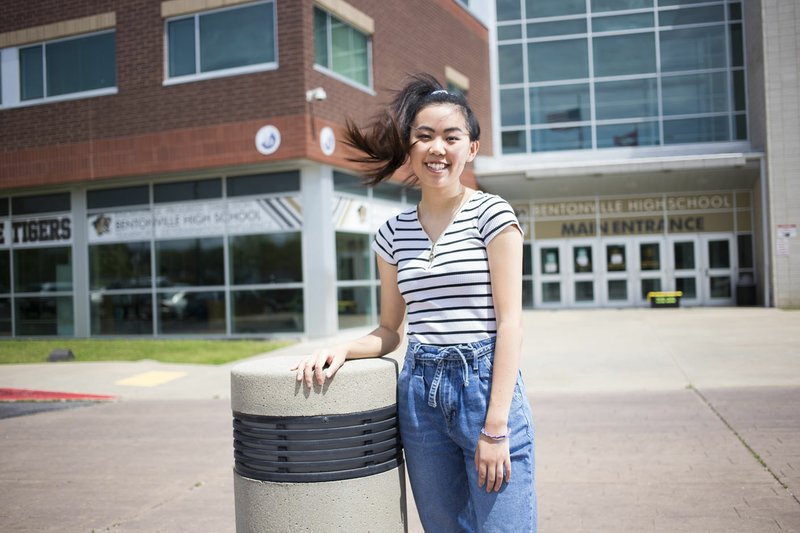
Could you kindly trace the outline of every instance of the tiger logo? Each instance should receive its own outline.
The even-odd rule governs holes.
[[[92,223],[93,226],[97,235],[100,236],[109,232],[111,225],[111,218],[105,214],[101,214],[96,217]]]

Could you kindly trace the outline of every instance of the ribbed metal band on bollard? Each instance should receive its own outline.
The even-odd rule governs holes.
[[[315,482],[343,480],[369,476],[390,470],[402,464],[402,452],[397,425],[397,413],[396,404],[384,408],[341,415],[307,416],[268,416],[233,412],[235,471],[240,475],[254,480],[280,482]]]

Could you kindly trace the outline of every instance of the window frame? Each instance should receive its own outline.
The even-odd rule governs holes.
[[[326,36],[327,62],[329,66],[332,62],[332,44],[331,19],[334,18],[340,23],[357,32],[365,36],[366,40],[367,70],[368,85],[364,85],[359,82],[333,70],[328,66],[316,63],[316,53],[313,66],[314,70],[334,78],[348,85],[373,95],[378,94],[373,90],[374,84],[372,41],[372,34],[367,33],[318,4],[314,4],[312,12],[317,9],[326,15]],[[316,38],[316,27],[312,27],[312,32]],[[312,26],[317,18],[312,15]],[[316,42],[313,43],[316,51]]]
[[[163,40],[164,44],[163,67],[163,73],[164,79],[162,85],[166,86],[218,78],[242,75],[246,74],[276,70],[279,66],[279,47],[277,13],[276,0],[261,0],[251,2],[179,15],[163,19]],[[251,7],[260,4],[271,4],[273,25],[272,32],[274,55],[274,61],[202,72],[200,70],[200,46],[199,18],[206,15]],[[169,69],[169,23],[193,18],[194,26],[194,37],[195,73],[176,76],[170,76]]]
[[[118,73],[116,27],[94,31],[20,44],[0,49],[0,56],[3,56],[2,67],[4,76],[0,88],[0,108],[5,109],[24,107],[117,94],[119,81]],[[46,47],[50,44],[88,38],[110,33],[114,33],[114,58],[115,82],[113,86],[68,93],[51,96],[47,96],[47,54]],[[42,86],[43,96],[26,100],[22,99],[20,50],[40,47],[42,59]],[[14,75],[6,77],[10,72]]]

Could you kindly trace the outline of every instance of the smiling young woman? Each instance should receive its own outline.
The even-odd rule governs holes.
[[[513,210],[503,198],[463,186],[461,178],[465,165],[474,159],[479,149],[480,127],[464,97],[446,92],[434,77],[422,74],[410,78],[386,110],[376,116],[364,131],[349,122],[345,141],[363,154],[355,160],[365,164],[369,184],[380,183],[402,168],[411,168],[410,178],[422,191],[420,204],[389,219],[379,229],[373,243],[381,279],[380,326],[359,339],[316,351],[291,368],[309,386],[330,379],[347,359],[382,356],[396,349],[405,333],[409,343],[398,383],[398,419],[411,485],[425,531],[535,531],[537,515],[534,470],[533,421],[519,369],[521,341],[522,232]]]

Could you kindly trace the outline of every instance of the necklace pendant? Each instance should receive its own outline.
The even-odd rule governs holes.
[[[428,260],[428,268],[429,270],[432,266],[433,262],[435,258],[435,243],[431,248]]]

